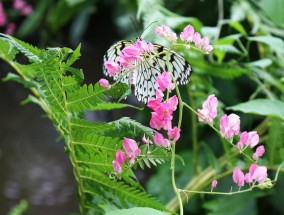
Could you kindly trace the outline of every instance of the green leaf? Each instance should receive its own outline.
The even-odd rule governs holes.
[[[265,68],[271,65],[272,64],[272,60],[267,58],[265,59],[263,59],[255,61],[249,63],[249,64],[247,65],[261,68]]]
[[[123,103],[115,103],[107,102],[105,103],[98,103],[96,106],[92,107],[91,111],[92,110],[111,110],[116,109],[129,108],[133,108],[139,110],[143,110],[143,107],[140,108],[135,106]]]
[[[236,111],[240,111],[245,113],[249,113],[259,115],[272,116],[280,118],[283,120],[284,120],[284,103],[280,101],[276,100],[262,99],[257,99],[253,100],[233,106],[226,108],[228,109]]]
[[[267,157],[270,162],[270,164],[280,164],[283,158],[281,158],[281,150],[284,150],[284,125],[283,120],[281,120],[277,118],[272,118],[268,125],[269,127],[269,131],[268,138],[266,142],[267,143],[265,146]]]
[[[268,45],[269,45],[269,46],[272,50],[277,51],[283,53],[284,53],[284,44],[283,40],[282,40],[279,38],[271,36],[256,36],[254,37],[248,37],[248,40],[253,41],[264,43]]]
[[[166,215],[166,214],[162,212],[151,208],[141,207],[135,207],[137,208],[126,209],[118,210],[107,213],[104,215],[134,215],[132,214],[139,215]]]

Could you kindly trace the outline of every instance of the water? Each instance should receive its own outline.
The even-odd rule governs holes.
[[[20,101],[26,97],[29,92],[21,86],[14,83],[6,83],[0,82],[0,215],[5,214],[18,203],[22,199],[26,199],[29,204],[29,209],[25,214],[33,215],[68,214],[79,211],[78,206],[76,185],[71,164],[67,155],[64,151],[64,142],[55,142],[58,135],[52,124],[48,119],[44,117],[43,112],[38,106],[31,104],[20,106]],[[4,76],[2,68],[0,74],[0,78]]]

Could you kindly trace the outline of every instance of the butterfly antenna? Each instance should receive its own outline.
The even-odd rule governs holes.
[[[137,33],[139,39],[140,37],[141,39],[141,35],[138,30],[132,18],[130,17],[131,20]]]
[[[144,30],[144,31],[148,29],[151,25],[159,21],[154,21],[150,23]]]

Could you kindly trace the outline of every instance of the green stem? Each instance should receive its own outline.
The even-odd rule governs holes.
[[[194,170],[194,174],[196,175],[200,172],[199,168],[198,159],[198,151],[199,145],[198,147],[197,132],[197,125],[196,116],[192,111],[191,114],[191,124],[192,134],[193,150],[193,154],[192,159]],[[194,102],[190,92],[190,88],[188,84],[187,86],[187,90],[190,104],[193,106]],[[193,109],[195,109],[194,107]]]

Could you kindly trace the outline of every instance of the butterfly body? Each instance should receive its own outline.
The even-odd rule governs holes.
[[[177,84],[185,85],[189,82],[191,73],[191,67],[184,57],[178,53],[165,47],[160,45],[154,44],[153,51],[144,53],[141,61],[134,62],[134,65],[131,69],[127,68],[122,69],[122,72],[117,75],[113,76],[114,80],[131,85],[134,85],[134,93],[138,100],[147,103],[150,97],[155,97],[155,84],[157,77],[165,71],[171,71],[172,74]],[[133,44],[131,41],[122,40],[112,45],[108,50],[104,57],[104,62],[108,60],[112,60],[117,63],[119,63],[119,58],[124,48]],[[104,63],[103,69],[105,75],[109,76],[107,68]]]

